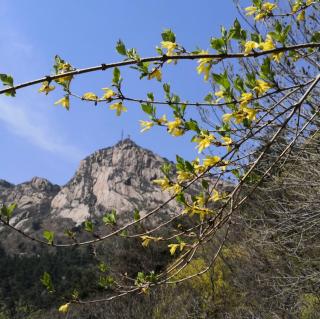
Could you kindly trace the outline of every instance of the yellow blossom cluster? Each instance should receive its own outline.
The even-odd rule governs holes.
[[[54,103],[56,105],[60,104],[68,110],[69,110],[70,104],[69,95],[67,95],[65,96]]]
[[[276,47],[273,41],[271,34],[267,34],[266,39],[265,41],[258,43],[254,41],[247,41],[244,46],[244,55],[248,55],[255,49],[260,49],[264,51],[272,50],[276,48]],[[279,63],[283,54],[283,52],[278,52],[280,53],[272,53],[272,59],[277,62]]]
[[[54,90],[55,88],[55,86],[50,85],[49,81],[44,81],[38,91],[40,93],[45,93],[47,95],[49,92]]]
[[[110,99],[117,94],[113,91],[113,90],[106,87],[107,88],[103,88],[101,89],[105,92],[104,93],[102,97],[102,99],[106,99],[106,100]]]
[[[200,135],[194,139],[194,143],[195,142],[199,144],[195,147],[198,148],[198,153],[201,153],[204,149],[208,148],[215,139],[215,137],[211,134],[203,133],[205,132],[201,131]]]
[[[277,5],[274,3],[266,2],[262,4],[261,8],[254,6],[250,6],[244,9],[248,13],[246,13],[248,16],[253,15],[255,15],[255,18],[254,18],[256,21],[261,20],[271,15],[272,15],[272,11],[277,8]]]
[[[198,74],[204,73],[204,79],[206,82],[209,78],[210,71],[212,66],[212,58],[202,58],[198,59],[198,61],[199,65],[197,66],[197,70]],[[202,50],[199,54],[209,54],[209,52],[207,51]]]
[[[170,244],[169,243],[168,248],[170,248],[170,254],[173,255],[174,255],[178,247],[180,250],[181,251],[182,251],[186,245],[186,243],[185,242],[181,242],[177,244]]]
[[[118,102],[113,104],[108,107],[112,110],[116,110],[116,115],[119,116],[120,116],[122,112],[126,112],[127,110],[127,108],[121,103],[123,102]]]
[[[68,63],[60,63],[57,65],[58,73],[59,74],[61,74],[72,71],[73,69],[73,67]],[[55,79],[55,82],[62,85],[68,85],[68,84],[71,80],[72,79],[72,75],[68,75],[70,76],[66,76]]]
[[[151,72],[150,74],[149,72],[148,79],[150,80],[154,78],[155,78],[159,81],[163,80],[162,79],[162,74],[160,69],[158,68],[154,68]]]
[[[176,136],[180,136],[184,134],[184,131],[182,127],[181,129],[181,124],[182,126],[183,122],[181,118],[175,118],[175,120],[173,121],[167,122],[167,125],[168,131],[171,135]]]
[[[154,237],[146,235],[144,235],[140,237],[142,240],[142,246],[144,247],[148,247],[148,246],[151,241],[155,241],[156,242],[163,239],[162,237]]]
[[[178,46],[178,44],[174,42],[168,41],[162,41],[161,43],[161,47],[165,49],[167,49],[166,55],[168,56],[172,56],[176,55],[176,53],[175,51]],[[169,63],[173,62],[172,61],[172,59],[170,59],[166,62]],[[176,60],[175,63],[177,62]]]
[[[249,102],[253,99],[253,94],[250,92],[246,93],[242,93],[242,94],[239,100],[240,104],[238,110],[232,113],[226,113],[222,116],[222,120],[226,123],[233,119],[236,124],[240,124],[241,123],[246,119],[252,121],[256,120],[256,115],[258,111],[258,110],[248,107]],[[259,94],[266,91],[271,87],[268,83],[261,80],[256,80],[256,87],[254,88],[257,92]],[[228,138],[229,139],[223,141],[228,145],[232,144],[232,140]]]

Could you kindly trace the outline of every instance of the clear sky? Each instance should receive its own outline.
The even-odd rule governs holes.
[[[166,28],[170,28],[177,34],[177,41],[192,51],[197,47],[209,49],[210,36],[217,36],[221,25],[230,26],[237,14],[232,0],[200,0],[196,1],[186,0],[120,0],[116,1],[102,0],[60,0],[50,1],[28,0],[0,0],[0,73],[12,74],[16,84],[51,73],[54,55],[58,54],[78,68],[119,61],[123,58],[115,52],[115,44],[120,37],[128,48],[135,47],[142,56],[155,55],[155,48],[161,41],[161,32]],[[19,91],[16,98],[0,96],[0,177],[14,183],[19,183],[29,180],[34,176],[44,177],[55,183],[64,184],[71,178],[78,166],[81,159],[98,149],[110,146],[119,141],[123,130],[125,136],[129,135],[138,144],[170,159],[174,159],[176,154],[192,160],[196,155],[195,145],[189,142],[191,136],[181,137],[172,137],[157,129],[140,134],[139,119],[147,119],[137,104],[126,104],[129,112],[118,118],[104,103],[96,107],[91,104],[71,100],[71,110],[68,112],[60,106],[55,106],[54,102],[64,95],[58,90],[47,96],[37,93],[39,85]],[[203,98],[210,90],[210,85],[204,85],[195,71],[196,62],[185,62],[175,67],[168,65],[164,74],[164,81],[171,83],[172,89],[184,99],[195,100]],[[154,91],[158,100],[164,97],[159,83],[147,80],[139,81],[137,72],[124,71],[124,92],[133,97],[145,96],[145,92]],[[111,85],[111,72],[107,71],[78,77],[75,81],[74,89],[79,95],[91,91],[102,94],[101,88]]]

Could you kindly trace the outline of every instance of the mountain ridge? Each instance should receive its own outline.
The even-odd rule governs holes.
[[[169,198],[169,194],[162,192],[160,188],[151,181],[162,176],[161,166],[169,161],[138,145],[130,139],[125,139],[112,146],[98,150],[81,160],[78,168],[72,178],[64,185],[60,186],[52,183],[47,179],[39,177],[34,177],[30,180],[16,185],[4,180],[0,180],[0,201],[4,204],[17,203],[17,208],[9,224],[33,236],[42,237],[42,231],[47,228],[61,234],[61,230],[79,228],[87,220],[101,220],[103,215],[113,209],[117,211],[119,225],[132,220],[134,210],[139,210],[141,216],[151,209],[156,207]],[[0,237],[15,244],[10,245],[13,252],[30,250],[30,245],[24,241],[20,234],[10,231],[0,224]],[[151,225],[176,214],[177,203],[170,203],[159,213],[150,220]]]

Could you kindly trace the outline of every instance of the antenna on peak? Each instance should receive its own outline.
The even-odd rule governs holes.
[[[123,141],[124,133],[123,129],[122,128],[121,135],[121,143]]]

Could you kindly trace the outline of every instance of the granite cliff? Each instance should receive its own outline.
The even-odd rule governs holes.
[[[141,148],[130,139],[126,139],[111,147],[99,150],[82,160],[75,174],[65,186],[54,185],[44,178],[34,177],[31,181],[16,185],[0,179],[0,202],[5,204],[16,203],[17,208],[10,223],[17,228],[35,236],[42,237],[42,229],[49,229],[58,232],[67,229],[77,229],[86,219],[100,220],[105,213],[113,209],[117,210],[119,225],[131,220],[135,209],[139,210],[141,216],[148,211],[156,207],[168,198],[168,194],[163,193],[159,187],[151,182],[163,175],[160,169],[163,164],[168,161],[148,150]],[[0,240],[10,242],[10,247],[14,252],[29,251],[30,247],[36,249],[34,244],[26,242],[21,235],[0,227]],[[155,223],[174,215],[177,207],[175,203],[170,203],[166,208],[153,217],[150,223]]]

